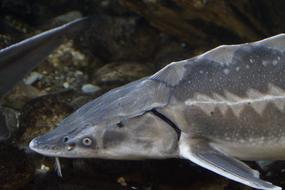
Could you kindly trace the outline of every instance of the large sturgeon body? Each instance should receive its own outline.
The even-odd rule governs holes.
[[[238,160],[285,160],[285,34],[281,34],[258,42],[236,45],[227,45],[221,46],[194,58],[172,63],[153,75],[113,90],[85,105],[61,122],[59,127],[45,135],[36,138],[29,144],[32,149],[47,156],[64,157],[88,157],[114,159],[134,159],[180,157],[187,159],[205,168],[231,179],[255,188],[272,190],[282,189],[259,178],[259,173]]]

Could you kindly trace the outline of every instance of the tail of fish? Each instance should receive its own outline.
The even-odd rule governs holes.
[[[63,42],[64,36],[73,37],[79,33],[83,29],[88,26],[89,18],[82,18],[42,33],[0,50],[0,101],[6,93],[13,88],[13,86],[23,79],[23,77],[39,64],[54,50]],[[10,135],[6,127],[5,118],[0,108],[0,141]]]

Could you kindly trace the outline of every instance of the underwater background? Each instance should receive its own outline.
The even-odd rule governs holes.
[[[93,23],[74,40],[67,40],[39,66],[26,76],[3,100],[3,111],[9,116],[8,125],[11,137],[0,144],[0,190],[96,190],[130,189],[147,190],[245,190],[250,188],[232,181],[193,164],[188,161],[175,159],[161,160],[127,161],[117,161],[93,159],[61,159],[63,178],[59,177],[54,166],[54,159],[39,155],[29,150],[28,145],[31,139],[52,129],[65,117],[84,104],[111,89],[152,74],[171,62],[190,58],[222,44],[232,44],[256,41],[285,31],[285,0],[240,0],[236,1],[220,0],[43,0],[39,1],[31,0],[0,0],[0,49],[47,30],[84,16],[92,16]],[[262,177],[280,186],[285,186],[284,162],[276,162],[266,170],[261,171]],[[254,168],[259,169],[253,161],[250,165]]]

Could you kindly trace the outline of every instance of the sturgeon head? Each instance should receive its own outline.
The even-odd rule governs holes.
[[[97,158],[114,159],[138,159],[151,157],[152,158],[162,158],[176,154],[178,144],[176,131],[170,126],[168,122],[158,115],[154,109],[167,106],[171,89],[164,84],[160,82],[146,78],[112,90],[100,97],[88,103],[69,116],[60,123],[58,128],[42,136],[37,137],[30,142],[30,148],[35,151],[46,156],[63,157]]]

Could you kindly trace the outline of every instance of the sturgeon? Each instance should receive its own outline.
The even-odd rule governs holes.
[[[59,127],[31,141],[29,147],[33,150],[43,155],[55,157],[83,158],[124,159],[128,160],[154,158],[183,158],[225,177],[249,186],[255,188],[267,190],[278,190],[283,189],[259,178],[259,171],[252,169],[240,160],[285,160],[285,34],[281,34],[257,42],[234,45],[223,45],[196,57],[178,62],[171,63],[153,75],[112,90],[92,101],[84,105],[61,122]]]

